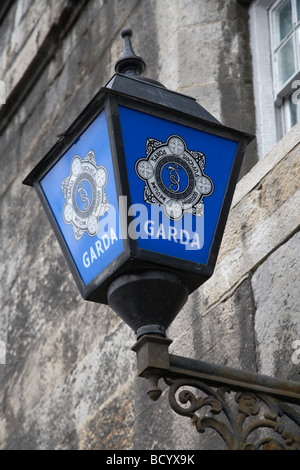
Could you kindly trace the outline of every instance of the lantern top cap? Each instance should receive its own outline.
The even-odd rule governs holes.
[[[146,64],[144,60],[140,57],[135,54],[132,47],[130,38],[132,37],[133,33],[131,28],[123,28],[121,31],[121,35],[124,39],[125,43],[124,44],[124,48],[123,57],[118,60],[115,65],[115,71],[118,73],[131,76],[139,76],[144,72],[146,68]]]

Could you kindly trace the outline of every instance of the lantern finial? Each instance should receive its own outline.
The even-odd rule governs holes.
[[[118,60],[115,65],[115,72],[123,74],[133,76],[138,76],[142,74],[146,68],[146,64],[144,60],[140,57],[136,56],[134,52],[131,44],[132,30],[129,28],[123,28],[121,32],[121,36],[123,37],[125,42],[124,47],[123,57]]]

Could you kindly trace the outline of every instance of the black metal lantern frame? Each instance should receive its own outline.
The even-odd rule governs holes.
[[[148,268],[170,269],[183,275],[187,282],[188,292],[190,294],[211,276],[213,272],[239,172],[246,146],[254,138],[248,134],[226,127],[220,124],[192,98],[169,90],[157,84],[117,73],[106,86],[101,89],[53,147],[24,180],[24,184],[34,186],[38,194],[58,240],[80,292],[84,299],[107,304],[107,289],[111,282],[123,273]],[[127,236],[124,239],[124,250],[112,264],[105,269],[87,285],[84,284],[60,230],[40,184],[40,181],[103,110],[105,111],[110,139],[111,151],[118,199],[121,196],[127,196],[128,208],[131,204],[130,192],[127,174],[122,135],[118,109],[120,105],[164,119],[170,119],[174,122],[221,137],[238,141],[239,143],[227,188],[210,252],[207,265],[175,258],[167,255],[139,248],[135,239]],[[121,224],[125,233],[129,224],[134,218],[120,209]]]

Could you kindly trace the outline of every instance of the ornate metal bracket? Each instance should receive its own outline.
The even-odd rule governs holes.
[[[230,450],[272,450],[276,449],[291,450],[300,450],[300,413],[294,405],[300,405],[300,383],[270,377],[223,366],[215,365],[179,356],[169,355],[168,348],[172,341],[157,335],[143,335],[132,348],[137,354],[138,375],[149,380],[150,387],[147,393],[152,400],[156,401],[160,396],[162,391],[157,382],[162,378],[169,387],[169,403],[172,409],[179,415],[189,417],[191,422],[199,433],[204,433],[207,428],[211,428],[221,436]]]

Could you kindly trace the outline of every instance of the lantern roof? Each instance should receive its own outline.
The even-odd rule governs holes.
[[[250,142],[254,137],[244,132],[236,131],[221,124],[218,120],[196,101],[194,97],[187,95],[168,89],[158,81],[140,75],[146,70],[145,61],[140,57],[135,55],[131,44],[132,30],[129,28],[125,28],[120,32],[125,41],[123,57],[116,62],[115,67],[116,72],[110,79],[105,86],[100,88],[96,94],[86,106],[67,130],[63,132],[56,143],[45,156],[32,170],[24,179],[23,184],[33,186],[36,179],[44,168],[54,159],[56,155],[69,146],[76,137],[78,130],[82,125],[82,123],[87,121],[91,115],[96,115],[100,105],[106,95],[112,94],[123,95],[142,102],[149,103],[170,111],[175,114],[178,113],[183,114],[192,118],[197,118],[222,129],[227,129],[235,133],[239,133]]]

